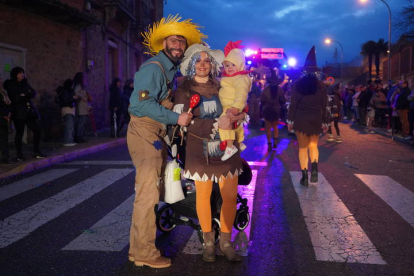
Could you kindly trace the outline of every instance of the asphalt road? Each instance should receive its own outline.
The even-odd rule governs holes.
[[[414,275],[414,149],[386,138],[341,124],[343,144],[327,143],[325,137],[321,137],[320,145],[319,182],[307,188],[299,186],[298,146],[294,136],[288,136],[285,128],[281,130],[278,148],[268,154],[265,133],[257,129],[246,130],[246,150],[241,154],[251,165],[254,177],[249,186],[241,187],[239,193],[249,200],[251,223],[242,234],[234,231],[233,236],[237,239],[239,253],[244,256],[242,263],[229,263],[220,255],[215,263],[204,263],[200,254],[201,247],[195,231],[190,226],[178,226],[168,233],[159,232],[157,244],[173,262],[172,267],[165,269],[153,269],[146,267],[136,267],[127,259],[130,218],[134,189],[134,171],[126,146],[116,147],[75,160],[11,179],[0,185],[0,275],[229,275]]]

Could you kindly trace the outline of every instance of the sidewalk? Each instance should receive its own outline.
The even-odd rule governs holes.
[[[375,128],[377,127],[359,125],[355,124],[348,120],[342,120],[341,123],[348,124],[350,124],[351,128],[361,130],[367,132],[367,133],[378,134],[393,140],[399,142],[409,145],[414,146],[414,141],[412,137],[410,140],[404,139],[400,136],[396,135],[392,136],[390,131],[384,128]]]
[[[64,147],[62,142],[60,141],[41,142],[40,146],[42,153],[46,155],[47,157],[43,159],[35,159],[32,155],[32,144],[23,145],[23,153],[26,158],[26,161],[20,162],[16,162],[16,151],[13,143],[9,141],[10,160],[16,163],[12,164],[6,164],[0,163],[0,180],[9,177],[27,173],[36,170],[47,167],[51,165],[68,161],[115,146],[126,144],[126,135],[124,130],[121,134],[121,138],[111,138],[108,132],[98,133],[98,137],[92,136],[87,136],[84,138],[88,141],[69,147]]]

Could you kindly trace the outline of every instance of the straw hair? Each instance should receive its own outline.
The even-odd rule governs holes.
[[[173,35],[182,36],[186,38],[188,47],[194,44],[198,44],[202,42],[202,39],[206,39],[208,37],[199,31],[201,26],[191,22],[191,19],[187,19],[180,22],[181,18],[178,14],[174,16],[170,15],[166,18],[162,18],[159,22],[154,22],[152,28],[150,24],[148,27],[148,31],[141,33],[144,39],[143,44],[148,50],[144,54],[149,54],[153,56],[159,53],[163,48],[163,42],[166,37]]]

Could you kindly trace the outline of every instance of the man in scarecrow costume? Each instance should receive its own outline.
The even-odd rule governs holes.
[[[143,44],[148,50],[147,54],[154,56],[143,64],[134,77],[134,90],[131,96],[129,110],[131,117],[127,134],[127,141],[129,152],[136,170],[135,183],[135,197],[130,234],[129,260],[134,262],[137,267],[145,265],[154,268],[163,268],[171,266],[171,259],[162,256],[159,250],[155,246],[156,230],[154,206],[159,202],[160,193],[159,186],[162,168],[166,158],[166,151],[163,142],[167,124],[177,124],[185,127],[190,123],[192,115],[187,112],[178,114],[170,110],[173,105],[170,101],[171,87],[175,73],[187,47],[200,42],[207,37],[199,31],[200,26],[192,23],[190,19],[180,21],[181,17],[170,15],[149,27],[147,32],[143,33],[144,40]]]

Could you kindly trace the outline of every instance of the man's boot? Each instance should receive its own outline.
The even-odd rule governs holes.
[[[203,236],[204,240],[203,247],[204,248],[203,253],[203,260],[206,262],[215,262],[216,258],[215,251],[215,232],[213,231],[209,232],[203,232]]]
[[[308,171],[309,170],[305,169],[303,170],[302,171],[302,177],[300,181],[300,184],[307,187],[308,185],[309,187],[308,178]]]
[[[311,177],[310,181],[311,183],[315,183],[318,182],[318,165],[316,161],[315,161],[310,165],[312,165],[311,170]]]
[[[240,256],[237,254],[233,248],[233,246],[231,240],[231,233],[228,233],[220,232],[220,243],[219,241],[220,246],[220,250],[225,256],[228,260],[233,262],[237,262],[242,260]]]
[[[134,262],[135,266],[148,266],[152,268],[166,268],[171,266],[171,259],[161,256],[160,256],[155,259],[145,260],[136,260],[135,258]]]

